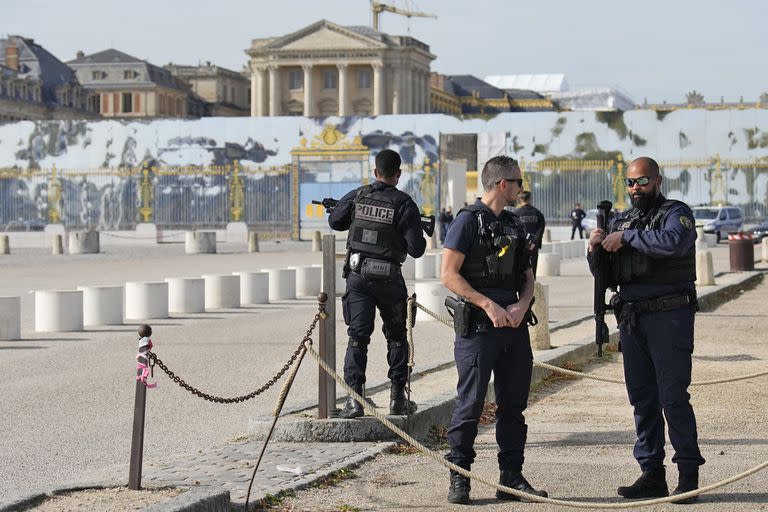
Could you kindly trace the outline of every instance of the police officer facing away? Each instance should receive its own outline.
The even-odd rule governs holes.
[[[612,279],[619,289],[619,325],[625,377],[629,400],[633,407],[637,436],[633,452],[643,473],[632,485],[618,487],[618,494],[626,498],[664,497],[668,495],[664,464],[665,416],[669,426],[669,436],[675,452],[672,462],[677,464],[679,472],[678,484],[672,495],[679,494],[698,488],[699,466],[705,463],[698,446],[696,420],[687,389],[691,381],[695,305],[695,232],[692,210],[683,202],[666,199],[660,192],[662,180],[657,163],[652,158],[640,157],[629,165],[625,181],[633,207],[628,211],[613,218],[607,235],[598,228],[590,234],[588,259],[594,273],[591,254],[598,243],[611,254]],[[680,502],[691,503],[694,498]]]
[[[521,171],[516,161],[508,156],[496,156],[486,163],[480,176],[485,193],[472,205],[462,208],[448,231],[442,255],[442,282],[451,291],[473,305],[466,333],[456,333],[454,352],[458,372],[457,401],[448,431],[450,451],[445,458],[468,471],[476,455],[473,448],[491,374],[493,371],[497,411],[496,437],[499,449],[500,484],[545,497],[547,492],[534,490],[522,475],[527,428],[523,414],[527,405],[532,369],[532,353],[525,317],[533,296],[534,280],[530,266],[525,229],[517,215],[503,208],[515,203],[522,186]],[[470,480],[451,471],[448,502],[469,503]],[[496,492],[499,499],[518,499],[506,493]]]
[[[532,271],[535,278],[536,274],[538,256],[541,246],[546,223],[544,216],[541,211],[534,207],[532,203],[531,192],[527,191],[522,191],[519,195],[520,206],[514,210],[524,225],[527,233],[532,239],[529,247]]]
[[[379,310],[383,324],[383,332],[388,344],[387,356],[391,386],[390,414],[401,415],[415,411],[415,403],[406,400],[405,387],[408,375],[406,333],[407,291],[400,267],[408,255],[418,259],[424,252],[427,245],[422,233],[419,209],[409,195],[395,188],[401,175],[401,159],[397,152],[387,149],[378,153],[375,160],[375,182],[352,191],[344,196],[329,216],[329,226],[336,231],[349,230],[347,241],[348,262],[345,268],[347,287],[342,300],[344,320],[348,327],[349,340],[344,363],[344,381],[361,395],[366,378],[367,349],[374,326],[375,308]],[[345,407],[340,414],[340,418],[354,418],[363,416],[364,412],[361,404],[347,396]]]

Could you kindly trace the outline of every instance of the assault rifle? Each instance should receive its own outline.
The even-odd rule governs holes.
[[[312,204],[322,205],[326,211],[330,212],[337,206],[339,201],[335,199],[331,198],[324,198],[322,201],[312,200]]]
[[[433,215],[427,216],[421,213],[421,226],[426,235],[430,237],[433,235],[435,226],[435,216]],[[312,200],[312,204],[322,205],[326,211],[330,212],[337,206],[339,201],[337,199],[329,198],[324,198],[322,201]]]
[[[594,316],[596,324],[595,340],[598,347],[597,355],[602,358],[602,346],[608,343],[609,339],[609,333],[608,328],[605,322],[605,316],[606,312],[612,310],[613,306],[605,303],[606,290],[610,287],[610,266],[609,255],[600,244],[596,244],[592,251],[592,259],[594,267]],[[597,207],[597,227],[607,233],[607,223],[612,207],[612,203],[608,201],[601,201]]]

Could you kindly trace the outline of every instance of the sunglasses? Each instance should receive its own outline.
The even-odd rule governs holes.
[[[642,186],[646,185],[650,182],[650,178],[646,176],[642,176],[637,178],[624,178],[624,182],[627,187],[631,187],[636,184]]]
[[[523,183],[523,179],[501,179],[503,180],[498,180],[500,181],[496,183],[500,183],[501,181],[505,181],[509,183],[518,183],[516,184],[520,187],[522,187]]]

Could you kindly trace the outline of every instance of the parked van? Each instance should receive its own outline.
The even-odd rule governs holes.
[[[743,223],[743,219],[741,211],[738,207],[730,206],[713,206],[711,207],[693,207],[693,211],[696,227],[703,227],[705,233],[712,233],[716,234],[718,243],[724,237],[726,237],[728,232],[737,231],[741,230]]]

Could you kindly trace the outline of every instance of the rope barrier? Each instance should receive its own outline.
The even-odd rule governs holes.
[[[636,508],[674,502],[691,498],[724,486],[747,477],[759,471],[768,467],[768,461],[762,463],[734,476],[716,483],[691,491],[674,496],[649,500],[633,501],[618,503],[583,502],[545,498],[530,494],[499,484],[484,477],[466,470],[448,461],[438,454],[428,449],[373,408],[330,367],[311,346],[307,346],[307,352],[318,362],[319,366],[356,400],[361,403],[366,413],[374,417],[388,428],[421,452],[445,467],[466,477],[477,481],[495,489],[518,497],[533,502],[583,509],[615,509]]]
[[[624,379],[599,376],[571,370],[560,367],[533,359],[533,365],[542,368],[574,377],[625,385]],[[728,378],[700,381],[695,381],[690,384],[691,387],[728,383],[756,378],[768,375],[768,371],[763,371],[750,374]],[[453,324],[452,320],[438,315],[421,304],[416,301],[416,306],[430,316],[447,326],[452,328]],[[413,338],[413,328],[409,322],[409,338]]]

